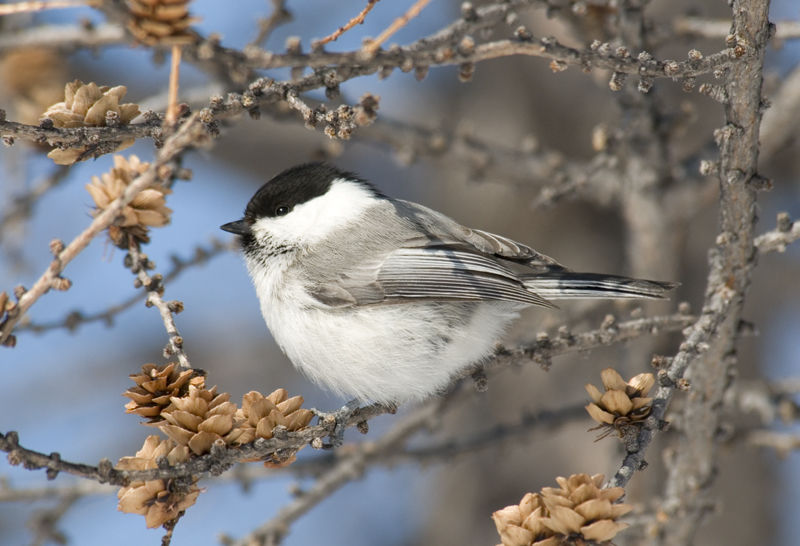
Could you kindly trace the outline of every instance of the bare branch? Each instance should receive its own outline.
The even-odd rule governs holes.
[[[42,11],[50,9],[56,9],[77,7],[94,6],[99,4],[102,0],[51,0],[47,1],[29,0],[22,2],[0,6],[0,16],[22,13]]]
[[[138,302],[145,300],[149,296],[145,293],[138,293],[124,301],[99,312],[86,315],[77,310],[69,313],[65,318],[49,323],[38,323],[21,321],[15,330],[16,334],[24,331],[41,332],[64,328],[74,332],[80,325],[101,321],[111,327],[115,316],[131,307]],[[164,277],[160,284],[166,285],[181,275],[184,271],[198,265],[203,265],[209,260],[230,250],[229,246],[216,239],[212,239],[209,249],[201,246],[196,247],[192,257],[184,260],[176,255],[171,256],[173,267]]]
[[[70,261],[86,248],[93,238],[106,229],[114,222],[124,207],[142,190],[156,184],[171,173],[171,169],[167,168],[166,172],[162,172],[168,162],[185,152],[189,148],[203,142],[204,133],[196,115],[183,123],[173,135],[169,137],[148,169],[127,187],[123,195],[110,204],[108,208],[96,217],[89,226],[62,251],[58,255],[34,285],[20,297],[17,305],[0,325],[0,343],[5,342],[11,334],[14,326],[34,303],[51,288]]]
[[[373,125],[361,129],[353,135],[360,140],[383,142],[393,147],[403,163],[411,163],[418,157],[441,157],[449,154],[459,159],[459,163],[469,168],[470,178],[477,180],[505,181],[524,187],[542,186],[538,206],[551,206],[565,197],[581,197],[605,206],[616,201],[622,188],[618,169],[611,166],[607,155],[602,152],[587,162],[573,158],[565,158],[561,153],[541,146],[534,140],[530,139],[517,149],[486,142],[465,129],[450,131],[443,129],[430,129],[380,117]]]
[[[29,528],[31,529],[34,535],[33,546],[41,546],[50,543],[65,544],[67,541],[65,534],[57,528],[58,523],[81,496],[76,495],[66,495],[61,498],[55,507],[48,509],[39,510],[33,514],[28,523]]]
[[[549,368],[551,357],[575,351],[582,352],[598,346],[604,346],[649,334],[657,334],[661,332],[680,330],[694,323],[696,317],[686,314],[677,314],[658,317],[637,319],[616,324],[611,315],[604,322],[604,326],[597,330],[577,335],[573,334],[565,327],[560,328],[556,339],[546,335],[539,335],[536,345],[510,349],[499,349],[494,357],[483,367],[488,370],[521,362],[530,361]]]
[[[48,455],[20,447],[16,432],[10,432],[0,439],[0,451],[9,452],[12,464],[24,464],[27,469],[47,468],[54,477],[60,471],[105,483],[124,485],[130,480],[146,481],[209,473],[217,476],[237,463],[247,459],[261,459],[279,451],[303,446],[316,438],[323,438],[331,433],[323,424],[276,436],[269,440],[259,439],[252,443],[235,448],[214,446],[209,454],[198,457],[188,462],[167,468],[138,471],[115,470],[104,463],[96,467],[65,462],[56,454]],[[613,320],[605,320],[603,328],[582,334],[573,335],[565,328],[560,329],[558,338],[551,340],[548,336],[540,335],[535,345],[513,349],[500,349],[494,358],[479,368],[466,370],[454,380],[470,377],[478,371],[496,369],[529,362],[549,367],[552,357],[572,352],[585,352],[597,347],[606,346],[645,335],[682,329],[696,321],[692,315],[677,314],[657,317],[637,319],[616,324]],[[347,422],[348,428],[395,410],[378,404],[374,404],[357,409]]]
[[[279,543],[291,524],[341,487],[363,475],[370,461],[392,451],[399,449],[414,433],[427,424],[438,414],[445,400],[441,399],[431,399],[421,408],[395,426],[375,442],[365,442],[358,445],[354,451],[344,456],[329,470],[320,476],[312,487],[283,507],[274,518],[238,541],[232,542],[230,546],[265,545],[274,545]]]
[[[50,190],[56,187],[65,179],[70,169],[62,166],[57,166],[53,173],[49,175],[36,184],[27,192],[17,196],[12,199],[12,204],[4,210],[0,223],[0,242],[3,240],[6,229],[11,225],[25,221],[29,218],[37,201]]]
[[[369,56],[373,56],[380,46],[400,29],[408,24],[410,20],[418,16],[424,7],[428,4],[430,0],[417,0],[409,9],[405,14],[399,17],[375,39],[369,41],[361,50]]]
[[[761,447],[765,447],[773,449],[781,459],[786,458],[790,452],[800,449],[800,436],[794,434],[763,430],[759,430],[750,433],[746,440],[753,445]]]
[[[180,64],[181,60],[182,46],[177,44],[173,44],[171,54],[171,68],[169,82],[168,105],[164,122],[168,125],[172,125],[177,121],[179,113],[178,97],[179,85]]]
[[[273,5],[273,10],[271,14],[268,18],[263,18],[259,20],[259,33],[250,46],[260,46],[264,44],[276,27],[292,21],[292,13],[285,8],[286,0],[271,0]]]
[[[142,123],[112,127],[88,127],[72,128],[38,127],[5,120],[5,112],[0,111],[0,135],[7,137],[20,138],[41,144],[58,145],[65,147],[77,147],[86,145],[96,147],[106,143],[117,143],[130,139],[151,138],[160,139],[163,133],[160,122],[156,116],[152,116],[150,120]]]
[[[800,222],[792,222],[787,212],[778,214],[778,227],[774,230],[763,234],[755,238],[754,244],[761,254],[765,254],[771,252],[777,252],[781,253],[785,251],[787,245],[795,241],[800,238]]]
[[[714,134],[720,149],[720,234],[710,255],[710,270],[703,313],[670,367],[667,378],[673,383],[691,363],[691,382],[702,395],[687,397],[682,417],[693,424],[691,428],[681,432],[669,472],[663,509],[669,514],[670,524],[663,528],[665,543],[690,543],[706,512],[708,490],[714,478],[720,416],[714,409],[720,404],[730,382],[730,371],[736,362],[736,348],[745,297],[755,263],[754,231],[756,190],[750,181],[757,176],[759,126],[762,109],[761,89],[763,64],[769,36],[768,3],[755,0],[735,0],[732,5],[734,22],[732,35],[737,43],[745,42],[756,51],[749,63],[736,63],[729,72],[725,87],[730,100],[725,106],[726,125]],[[662,383],[660,390],[670,388]]]
[[[169,336],[169,343],[164,351],[164,357],[176,356],[181,366],[187,369],[191,368],[188,358],[183,348],[183,339],[175,325],[173,313],[180,313],[183,309],[183,303],[176,301],[165,302],[162,297],[164,289],[162,276],[158,274],[151,276],[146,271],[154,266],[148,259],[146,255],[140,252],[136,243],[131,243],[126,261],[126,265],[137,275],[138,283],[147,291],[146,306],[155,306],[159,311]]]
[[[367,6],[355,17],[351,19],[348,23],[338,29],[333,33],[326,37],[312,43],[312,48],[315,48],[337,40],[340,36],[358,24],[363,24],[366,16],[372,9],[379,0],[368,0]]]
[[[531,414],[523,414],[519,422],[512,425],[501,425],[466,438],[442,441],[425,447],[387,450],[368,461],[371,466],[392,466],[399,463],[408,462],[425,465],[451,463],[454,457],[473,453],[487,449],[495,449],[509,443],[518,441],[527,434],[542,429],[551,430],[569,422],[588,419],[584,408],[582,404],[551,411],[546,410]],[[278,469],[266,468],[261,465],[239,465],[232,471],[210,478],[206,483],[235,480],[249,484],[257,479],[274,478],[288,473],[298,477],[308,476],[317,477],[332,468],[342,457],[337,453],[329,453],[322,456],[299,460],[289,466]],[[86,480],[65,486],[57,487],[15,489],[0,486],[0,502],[28,502],[70,496],[103,495],[116,493],[114,487]],[[358,445],[357,450],[368,451],[376,442],[366,442]],[[417,412],[428,412],[427,407],[414,409],[415,417]],[[425,421],[415,421],[424,427]],[[466,389],[460,389],[459,394],[463,393]],[[405,426],[405,421],[398,426]]]
[[[117,489],[112,486],[92,481],[85,480],[81,480],[66,486],[58,487],[45,487],[17,489],[12,488],[6,485],[0,486],[0,503],[5,503],[22,502],[27,503],[42,500],[54,499],[62,497],[73,496],[81,497],[91,495],[102,495],[116,493]]]
[[[698,36],[705,38],[720,38],[725,39],[731,32],[731,20],[716,20],[697,17],[682,17],[676,19],[673,23],[673,28],[676,33],[680,35]],[[800,22],[793,20],[784,20],[775,23],[776,31],[775,38],[783,40],[800,38]]]
[[[333,52],[322,52],[277,54],[260,50],[248,50],[246,64],[252,69],[264,69],[288,67],[305,67],[320,68],[334,65],[343,73],[354,71],[357,76],[367,75],[390,68],[400,68],[405,71],[435,66],[457,65],[516,55],[540,57],[589,70],[593,68],[608,69],[621,73],[656,78],[674,78],[693,77],[725,69],[747,54],[744,50],[739,53],[726,49],[706,57],[681,61],[670,60],[660,61],[650,58],[639,58],[612,53],[608,45],[597,42],[592,48],[580,50],[568,47],[549,36],[535,41],[531,35],[523,41],[501,40],[476,46],[467,52],[445,44],[437,49],[430,46],[426,38],[407,46],[378,51],[372,58],[365,59],[362,50],[341,53]],[[429,47],[420,48],[421,43]]]
[[[126,36],[123,28],[117,25],[105,24],[88,28],[83,26],[73,25],[44,25],[13,32],[3,32],[0,36],[0,53],[5,53],[16,48],[39,47],[53,47],[63,50],[70,51],[80,48],[90,48],[120,44],[126,42]]]

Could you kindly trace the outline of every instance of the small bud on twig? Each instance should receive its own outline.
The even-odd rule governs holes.
[[[627,78],[627,74],[620,72],[614,72],[611,78],[609,83],[609,87],[614,91],[620,91],[622,88]]]
[[[473,77],[475,69],[475,63],[467,62],[459,65],[458,77],[461,82],[464,83],[471,81]]]
[[[56,257],[63,251],[65,247],[63,241],[59,239],[53,239],[49,245],[49,249],[51,253]]]
[[[514,34],[517,39],[522,42],[531,42],[534,38],[533,33],[524,26],[520,26],[515,30]]]

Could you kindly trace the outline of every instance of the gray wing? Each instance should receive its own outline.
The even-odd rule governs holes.
[[[398,217],[406,221],[403,238],[383,247],[387,252],[377,259],[360,263],[313,287],[310,293],[320,302],[333,307],[345,307],[357,305],[396,304],[414,301],[503,301],[548,307],[556,307],[535,293],[527,289],[517,274],[503,264],[502,260],[521,263],[535,270],[566,269],[550,258],[511,240],[481,231],[465,228],[445,216],[416,204],[394,201]],[[372,251],[362,249],[361,257],[374,255]],[[369,237],[369,227],[362,226],[364,237]]]
[[[476,301],[497,300],[549,307],[554,306],[526,288],[515,273],[489,257],[476,253],[440,245],[417,248],[406,248],[391,252],[384,261],[376,277],[376,282],[382,289],[387,299],[455,301]]]
[[[341,275],[337,280],[316,285],[311,292],[318,301],[332,307],[347,307],[355,305],[396,304],[418,301],[503,301],[548,307],[556,306],[527,289],[515,273],[490,257],[458,248],[449,247],[439,242],[430,246],[403,248],[390,252],[377,268],[364,267]]]
[[[547,272],[555,270],[564,271],[571,271],[553,259],[536,251],[528,246],[516,242],[510,239],[486,232],[460,226],[465,232],[463,240],[475,248],[487,254],[491,254],[499,258],[522,264],[538,272]]]
[[[450,247],[461,249],[525,265],[536,272],[559,271],[571,271],[553,259],[540,253],[525,245],[504,237],[476,229],[471,229],[459,224],[447,216],[412,202],[395,200],[394,205],[397,212],[424,228],[426,233],[432,234],[443,244]],[[423,246],[434,244],[432,240],[422,242]]]

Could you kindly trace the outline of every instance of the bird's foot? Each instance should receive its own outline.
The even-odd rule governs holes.
[[[339,447],[343,444],[343,438],[346,428],[348,420],[359,406],[359,399],[354,399],[341,408],[331,412],[324,412],[312,407],[310,411],[318,417],[318,425],[321,425],[332,431],[329,436],[330,443],[321,445],[322,449],[335,449]]]

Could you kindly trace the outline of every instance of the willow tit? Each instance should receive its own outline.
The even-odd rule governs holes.
[[[248,203],[243,219],[223,225],[221,229],[238,235],[266,322],[278,344],[296,366],[316,383],[342,395],[388,404],[424,399],[445,389],[457,373],[487,358],[519,312],[529,306],[556,307],[548,300],[580,298],[660,298],[677,284],[590,273],[576,273],[527,246],[487,232],[466,228],[444,215],[420,205],[386,196],[356,175],[322,163],[308,163],[288,169],[265,183]],[[525,266],[530,271],[520,275],[509,267],[514,264]]]

